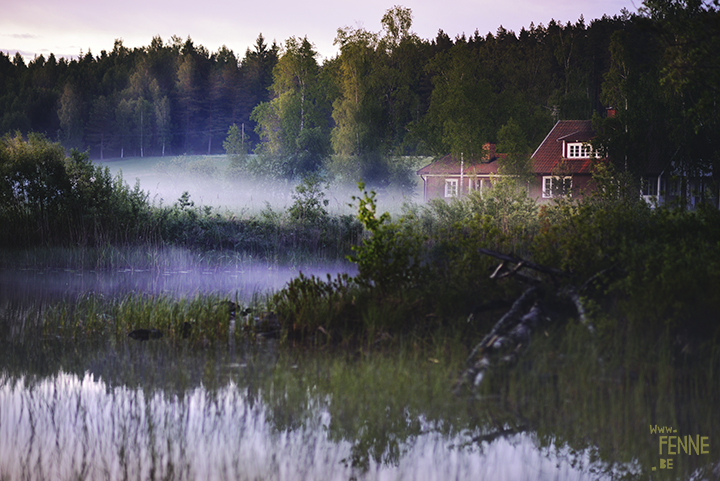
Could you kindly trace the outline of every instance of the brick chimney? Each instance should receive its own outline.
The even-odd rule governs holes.
[[[606,114],[607,118],[611,118],[615,117],[617,111],[616,111],[615,107],[607,107],[606,110]]]
[[[483,147],[483,149],[486,153],[484,156],[484,160],[487,161],[491,161],[496,155],[496,144],[492,143],[485,143]]]

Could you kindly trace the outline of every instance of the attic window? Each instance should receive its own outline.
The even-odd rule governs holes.
[[[597,152],[593,151],[592,147],[589,143],[576,142],[572,143],[567,143],[567,158],[586,158],[597,157]]]

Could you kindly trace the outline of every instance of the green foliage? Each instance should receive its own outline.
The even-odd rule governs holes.
[[[410,157],[399,157],[379,155],[351,156],[336,155],[328,159],[323,166],[328,173],[328,177],[334,182],[348,187],[355,186],[360,180],[372,187],[382,189],[392,188],[397,189],[407,196],[415,192],[417,179],[415,159]]]
[[[365,190],[364,183],[358,183],[363,196],[353,198],[357,203],[358,218],[366,230],[366,236],[350,258],[359,268],[356,276],[335,279],[298,278],[278,293],[269,308],[276,312],[281,323],[291,336],[336,342],[372,341],[385,336],[427,335],[449,327],[456,333],[478,326],[466,322],[468,314],[478,303],[477,292],[483,292],[482,302],[493,302],[517,292],[517,286],[494,286],[488,275],[492,272],[493,260],[479,253],[480,247],[523,252],[537,228],[535,204],[523,192],[507,186],[496,190],[497,199],[474,197],[449,204],[434,203],[427,207],[408,207],[399,219],[392,222],[388,213],[378,214],[375,192]],[[479,315],[475,322],[482,323],[488,320]]]
[[[322,189],[323,180],[317,174],[306,176],[296,188],[292,196],[294,203],[288,210],[290,217],[297,222],[310,224],[321,225],[328,220],[328,213],[325,208],[329,204],[329,200],[325,199],[325,195]]]
[[[72,302],[65,302],[53,306],[45,311],[41,329],[44,336],[55,336],[78,342],[104,338],[119,342],[126,340],[129,332],[136,329],[159,329],[163,334],[163,339],[176,343],[186,338],[188,344],[200,347],[215,344],[227,344],[230,339],[230,300],[212,295],[206,295],[176,300],[166,296],[150,296],[130,294],[117,299],[109,300],[104,297],[90,294],[83,296]],[[183,332],[185,323],[189,325],[187,332]]]
[[[131,189],[120,175],[113,179],[108,170],[93,165],[86,154],[74,150],[67,159],[62,147],[36,135],[25,141],[19,136],[4,138],[0,146],[0,220],[8,227],[0,235],[0,246],[69,245],[89,246],[151,244],[160,245],[171,244],[206,250],[232,249],[274,256],[316,255],[337,258],[347,254],[351,245],[358,242],[362,227],[348,216],[330,216],[325,209],[327,202],[322,191],[319,177],[310,177],[300,185],[295,195],[296,203],[290,211],[239,219],[230,213],[223,215],[208,207],[197,207],[187,191],[171,206],[150,206],[147,195],[137,184]],[[214,175],[217,169],[211,158],[192,161],[179,158],[170,162],[171,167],[204,175]]]
[[[226,139],[223,143],[223,147],[227,155],[233,157],[241,157],[246,154],[244,142],[244,138],[236,124],[233,124],[228,131]]]
[[[382,15],[380,32],[341,27],[335,39],[341,54],[320,64],[310,39],[290,37],[282,48],[267,44],[262,35],[242,57],[224,47],[213,53],[189,39],[154,37],[148,47],[128,49],[118,40],[110,51],[71,60],[40,56],[28,63],[0,53],[0,133],[37,131],[58,136],[65,146],[89,150],[92,157],[223,151],[222,138],[232,125],[247,125],[246,147],[251,143],[270,159],[252,163],[257,172],[296,178],[319,169],[323,160],[333,153],[356,165],[367,182],[388,178],[382,159],[387,156],[462,153],[467,161],[481,156],[485,141],[506,144],[506,127],[515,126],[530,147],[537,146],[558,119],[588,119],[612,105],[619,115],[597,123],[600,139],[620,169],[638,174],[654,159],[675,172],[711,172],[718,165],[718,109],[714,108],[719,71],[715,57],[718,10],[714,2],[646,1],[635,16],[625,11],[618,16],[563,24],[556,21],[511,32],[505,29],[452,39],[440,31],[435,39],[421,39],[412,32],[413,11],[396,5]]]
[[[720,254],[720,216],[717,210],[704,207],[693,213],[663,208],[653,208],[641,200],[600,199],[581,203],[566,201],[545,209],[541,213],[542,227],[532,244],[534,259],[539,263],[554,266],[572,274],[576,282],[586,287],[585,295],[597,306],[598,324],[609,335],[620,327],[623,333],[629,329],[655,336],[668,332],[675,334],[683,332],[715,334],[716,328],[712,319],[720,301],[716,291],[720,281],[716,260]]]
[[[273,84],[271,88],[274,94],[274,98],[255,107],[251,117],[257,124],[256,130],[263,141],[256,150],[257,154],[275,163],[281,158],[281,176],[290,178],[318,171],[323,159],[329,154],[328,134],[326,128],[326,119],[329,112],[329,107],[321,87],[319,74],[320,68],[315,59],[317,55],[306,37],[301,41],[291,36],[286,42],[283,53],[273,71]]]
[[[358,218],[369,233],[369,238],[364,239],[361,246],[354,247],[355,255],[351,258],[358,266],[357,280],[361,285],[373,286],[384,293],[401,291],[421,285],[426,272],[422,257],[422,244],[425,239],[404,222],[390,223],[390,215],[386,212],[377,217],[374,191],[367,192],[364,185],[361,181],[358,185],[363,197],[353,197],[358,203]]]
[[[463,158],[469,160],[480,160],[483,155],[483,145],[490,140],[496,129],[492,124],[492,119],[488,114],[492,109],[494,98],[490,81],[484,74],[481,64],[476,57],[478,53],[471,46],[464,43],[458,43],[448,54],[436,56],[430,68],[438,74],[434,76],[434,86],[428,111],[427,120],[437,131],[434,148],[437,153],[450,153],[456,158]]]
[[[482,248],[512,254],[568,273],[568,277],[555,279],[557,292],[575,286],[597,331],[602,350],[621,338],[642,334],[649,339],[711,337],[718,333],[713,313],[720,309],[720,265],[720,213],[707,205],[694,212],[654,207],[636,196],[624,198],[616,183],[606,183],[601,168],[598,172],[599,193],[584,200],[562,199],[541,207],[513,182],[498,182],[490,192],[475,193],[449,203],[437,201],[424,206],[408,206],[396,221],[376,211],[375,193],[360,185],[363,196],[356,197],[359,220],[368,234],[351,258],[358,266],[358,275],[340,280],[301,279],[291,286],[292,294],[281,290],[274,305],[284,326],[292,326],[292,331],[315,337],[320,328],[330,333],[326,319],[332,319],[332,340],[372,340],[383,334],[404,336],[449,327],[463,333],[470,313],[476,330],[497,320],[492,310],[477,312],[479,305],[500,305],[517,297],[526,286],[512,277],[502,280],[489,279],[498,261],[479,252]]]
[[[5,246],[59,243],[68,242],[76,244],[95,244],[109,241],[126,242],[144,236],[140,228],[147,215],[149,207],[146,194],[140,191],[138,185],[133,191],[123,184],[122,177],[113,182],[108,170],[93,165],[86,154],[74,150],[66,160],[64,150],[60,145],[49,142],[41,136],[33,134],[25,142],[19,134],[14,137],[5,136],[0,146],[2,181],[1,194],[4,198],[0,212],[4,222],[14,227],[11,231],[4,234],[0,243]]]

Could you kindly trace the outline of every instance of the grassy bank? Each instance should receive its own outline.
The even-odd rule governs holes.
[[[342,259],[359,240],[362,233],[362,226],[350,215],[330,215],[325,208],[326,202],[319,177],[310,178],[298,185],[291,197],[292,203],[288,209],[274,210],[269,204],[256,214],[239,214],[196,204],[186,191],[173,204],[153,203],[137,182],[132,189],[119,174],[113,178],[108,169],[93,165],[85,154],[75,151],[66,159],[63,147],[32,134],[27,141],[18,136],[4,138],[0,144],[0,222],[4,227],[0,233],[0,248],[25,250],[29,247],[88,248],[108,251],[108,247],[120,248],[140,245],[154,247],[176,246],[205,251],[234,251],[270,257],[308,255]]]
[[[309,180],[296,191],[295,204],[283,213],[268,208],[259,218],[233,219],[194,206],[189,198],[180,199],[174,206],[149,210],[159,244],[186,246],[201,259],[259,253],[262,257],[297,256],[339,258],[349,252],[358,268],[358,275],[324,279],[300,276],[267,300],[260,310],[274,313],[285,338],[323,344],[354,343],[369,345],[380,339],[432,335],[441,330],[461,334],[486,332],[532,282],[541,286],[542,296],[552,311],[545,314],[564,323],[578,320],[578,305],[591,320],[598,339],[610,345],[624,337],[645,336],[654,339],[667,335],[683,347],[713,342],[719,332],[714,314],[720,310],[720,212],[701,206],[696,212],[652,207],[640,200],[588,198],[582,201],[564,200],[541,206],[508,183],[497,185],[491,195],[475,194],[448,204],[438,200],[423,206],[407,206],[401,216],[379,215],[373,192],[364,191],[354,200],[358,219],[331,216],[324,210],[322,192],[315,181]],[[101,245],[94,250],[68,251],[71,258],[83,252],[78,265],[113,266],[134,256],[136,265],[153,264],[153,254]],[[487,250],[511,255],[561,273],[558,278],[521,265],[508,275],[491,277],[501,261],[486,254]],[[2,263],[22,262],[17,255],[5,253]],[[46,257],[41,249],[34,257],[26,255],[26,260]],[[568,299],[567,292],[576,293],[574,306]]]

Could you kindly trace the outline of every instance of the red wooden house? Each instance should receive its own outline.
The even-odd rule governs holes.
[[[592,178],[594,162],[603,161],[590,144],[595,135],[591,120],[564,120],[557,122],[532,155],[531,160],[533,178],[528,187],[529,195],[542,202],[555,197],[569,195],[576,198],[595,188]],[[465,194],[470,191],[488,189],[498,177],[498,161],[507,155],[495,153],[495,144],[485,144],[485,157],[478,161],[470,162],[456,159],[448,155],[424,167],[417,172],[424,180],[424,200],[437,197],[448,199]],[[639,194],[649,201],[653,200],[660,204],[681,199],[680,177],[669,175],[672,165],[664,169],[657,158],[646,167]],[[703,199],[708,181],[707,175],[687,179],[686,203],[690,208]],[[607,115],[614,115],[610,108]]]
[[[533,178],[529,186],[529,195],[540,200],[569,194],[575,196],[592,187],[592,164],[596,159],[596,154],[588,142],[594,137],[590,119],[581,121],[558,121],[531,157]],[[487,189],[498,176],[498,159],[504,158],[508,155],[495,153],[495,144],[485,144],[485,158],[475,162],[465,162],[448,155],[424,167],[417,172],[424,181],[424,200],[437,197],[447,199],[465,194],[470,191]]]
[[[593,149],[589,142],[595,137],[590,120],[568,120],[557,122],[553,128],[531,156],[532,168],[536,179],[530,186],[530,196],[539,199],[549,199],[554,197],[568,195],[577,196],[593,188],[592,181],[592,164],[598,160],[599,156]]]
[[[470,161],[458,160],[449,154],[417,171],[424,183],[424,199],[439,198],[444,198],[448,199],[463,195],[470,191],[487,189],[491,187],[494,178],[498,177],[498,169],[497,158],[504,158],[507,154],[496,154],[495,149],[495,144],[487,143],[484,147],[485,155],[478,161]]]

